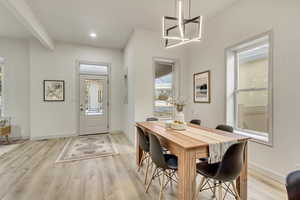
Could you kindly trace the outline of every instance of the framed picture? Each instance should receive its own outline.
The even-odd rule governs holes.
[[[65,82],[62,80],[44,80],[43,85],[43,89],[44,101],[49,102],[57,102],[64,101],[65,99]]]
[[[210,71],[205,71],[203,72],[194,74],[193,81],[194,100],[194,103],[210,103],[211,101],[211,88],[210,75]]]

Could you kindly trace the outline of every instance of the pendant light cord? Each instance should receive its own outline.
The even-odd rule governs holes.
[[[182,1],[184,4],[185,0],[175,0],[174,10],[175,16],[175,17],[179,17],[178,14],[177,9],[178,11],[178,2],[181,1]],[[191,18],[191,4],[192,6],[191,0],[188,0],[188,14],[190,20]]]
[[[177,17],[177,9],[178,1],[180,0],[175,0],[174,9],[174,11],[175,15],[173,16]]]
[[[189,0],[189,19],[191,19],[191,0]]]

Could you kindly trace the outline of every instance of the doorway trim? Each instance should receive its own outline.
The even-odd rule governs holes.
[[[2,73],[2,78],[1,82],[2,86],[2,94],[1,92],[2,99],[0,107],[1,106],[0,118],[1,117],[3,117],[7,110],[6,104],[7,100],[6,91],[6,70],[5,66],[6,62],[5,58],[0,56],[0,66]]]
[[[76,61],[75,72],[75,107],[77,118],[76,116],[77,126],[77,131],[76,135],[79,136],[80,134],[80,109],[79,111],[80,103],[80,65],[83,64],[94,65],[98,65],[107,66],[108,70],[107,80],[108,80],[107,84],[108,94],[108,106],[108,128],[107,132],[109,133],[111,130],[111,63],[94,61],[78,60]]]

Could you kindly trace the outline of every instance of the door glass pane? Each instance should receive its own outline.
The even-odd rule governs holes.
[[[85,64],[80,64],[80,73],[83,74],[88,74],[103,75],[107,75],[108,73],[108,67],[106,66],[97,65]]]
[[[104,89],[101,80],[85,80],[86,89],[85,94],[86,92],[85,96],[86,114],[89,115],[102,115],[104,110],[103,109],[103,95]]]
[[[268,64],[269,46],[267,45],[263,45],[249,50],[238,53],[238,89],[261,88],[267,88],[268,86],[268,68],[269,62]]]
[[[250,130],[258,132],[267,133],[268,131],[268,93],[267,89],[262,91],[255,91],[239,92],[237,95],[237,126],[239,129],[243,129]]]
[[[169,104],[173,96],[173,66],[171,65],[162,64],[156,63],[155,68],[155,90],[154,115],[157,117],[161,118],[170,119],[172,118],[173,110],[173,105]]]

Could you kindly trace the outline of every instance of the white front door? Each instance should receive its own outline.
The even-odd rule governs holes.
[[[80,131],[80,135],[90,134],[103,133],[108,132],[109,127],[108,120],[108,90],[107,85],[108,87],[108,81],[107,76],[89,75],[80,75]]]

